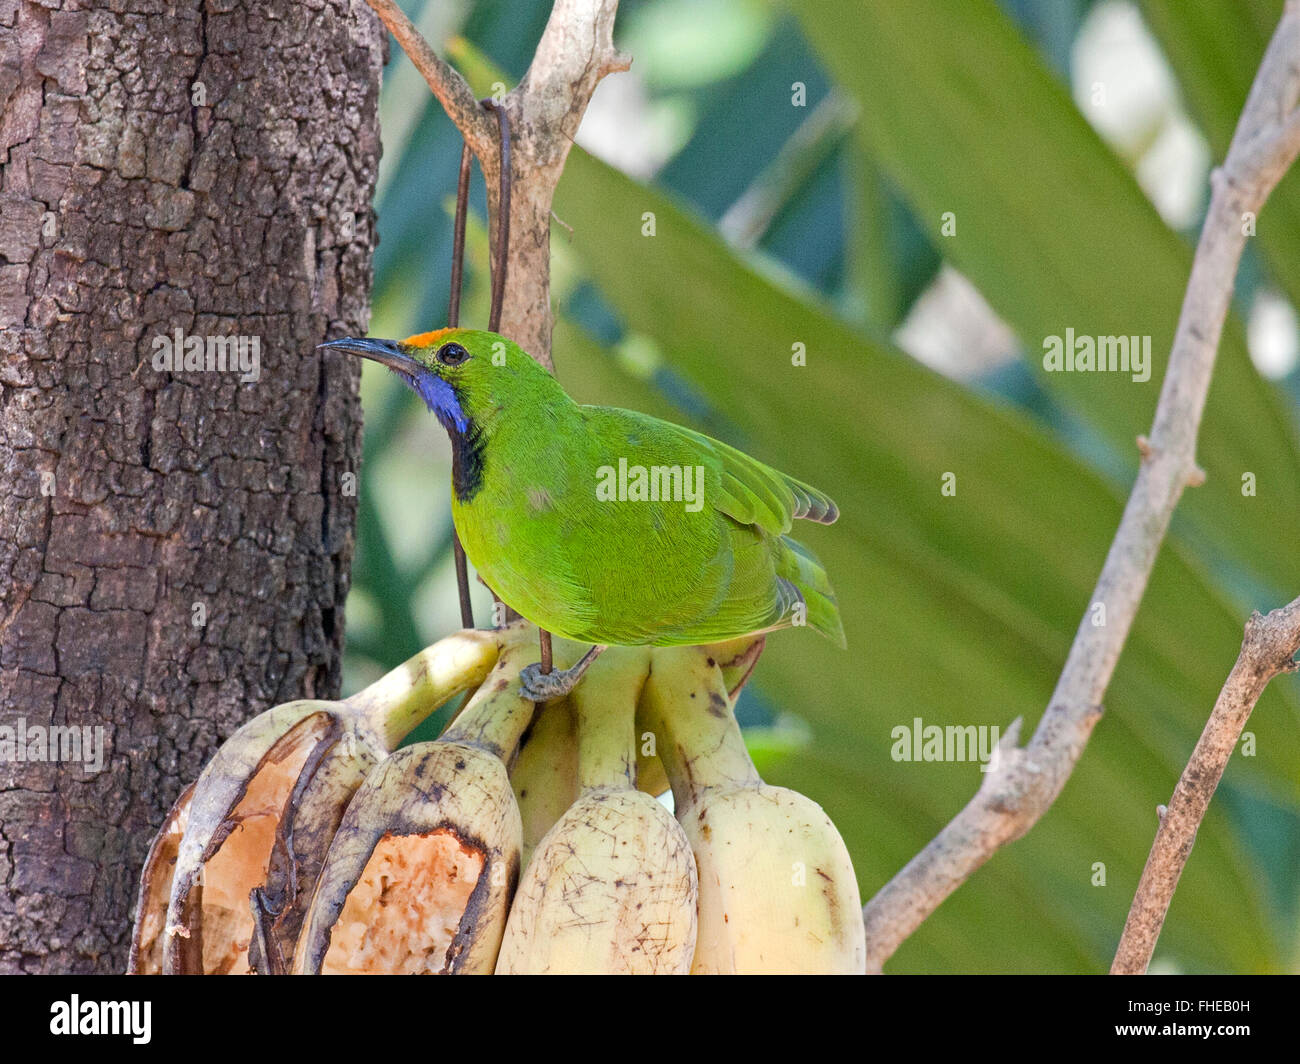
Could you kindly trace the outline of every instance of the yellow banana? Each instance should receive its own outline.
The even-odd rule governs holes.
[[[610,648],[569,696],[538,709],[519,694],[518,670],[536,658],[536,629],[519,621],[495,632],[462,631],[434,645],[349,700],[291,702],[261,714],[234,734],[174,806],[148,853],[137,904],[128,971],[141,973],[350,972],[861,972],[866,948],[856,882],[843,843],[819,806],[795,792],[764,785],[748,757],[731,706],[762,650],[762,638],[700,648]],[[440,740],[393,752],[408,732],[452,696],[475,691]],[[652,799],[672,784],[678,820]],[[556,639],[557,667],[583,649]]]
[[[752,674],[765,644],[765,636],[749,636],[706,647],[707,657],[712,657],[720,669],[733,704]],[[670,790],[670,782],[662,763],[656,752],[647,749],[648,744],[642,741],[648,732],[638,737],[637,765],[637,787],[649,794],[659,796]]]
[[[696,873],[688,842],[679,825],[657,800],[634,787],[636,756],[634,718],[636,699],[645,678],[649,651],[625,647],[599,658],[570,696],[577,713],[581,795],[548,832],[527,867],[512,906],[496,971],[500,974],[687,974],[693,953],[696,929]]]
[[[850,858],[836,829],[818,805],[796,792],[764,784],[750,760],[734,717],[725,679],[709,648],[656,648],[641,702],[642,715],[659,738],[658,751],[672,782],[676,812],[696,857],[699,880],[699,930],[691,971],[696,974],[861,973],[865,970],[865,932],[858,889]]]
[[[636,767],[636,782],[638,789],[654,797],[660,796],[670,791],[670,782],[658,755],[644,752],[640,736],[638,736]]]
[[[532,725],[521,740],[518,754],[510,771],[511,782],[519,807],[522,825],[522,867],[526,870],[539,842],[576,799],[579,794],[576,720],[572,705],[567,698],[547,703],[542,707]]]
[[[520,637],[533,629],[517,623],[494,668],[441,739],[397,750],[369,774],[349,805],[328,852],[295,953],[293,970],[302,974],[487,974],[495,964],[511,896],[519,877],[522,824],[505,766],[534,714],[534,704],[519,695],[518,673],[536,655],[535,644]]]

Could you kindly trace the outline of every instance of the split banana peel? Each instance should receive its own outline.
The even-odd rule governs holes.
[[[286,972],[329,847],[352,797],[370,772],[389,756],[409,731],[457,694],[478,686],[493,668],[504,646],[524,633],[462,631],[431,646],[356,695],[343,701],[303,700],[280,705],[247,722],[230,737],[170,812],[145,859],[127,970],[138,974],[264,974]]]
[[[608,649],[567,697],[539,706],[520,695],[519,670],[536,658],[536,628],[521,620],[494,631],[465,630],[438,642],[356,695],[341,701],[302,700],[277,706],[241,726],[176,802],[152,844],[142,872],[128,970],[137,974],[513,974],[858,973],[865,970],[865,935],[855,874],[842,840],[821,808],[800,794],[763,783],[747,753],[732,709],[764,646],[760,636],[707,647]],[[466,703],[437,741],[401,746],[412,729],[452,699],[468,692]],[[554,639],[556,667],[577,662],[585,647]],[[671,789],[674,814],[661,799]]]

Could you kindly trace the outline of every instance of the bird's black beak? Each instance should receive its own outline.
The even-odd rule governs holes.
[[[416,359],[402,350],[397,341],[385,339],[347,337],[321,344],[319,348],[338,350],[358,355],[380,363],[405,376],[413,379],[420,370],[424,368]]]

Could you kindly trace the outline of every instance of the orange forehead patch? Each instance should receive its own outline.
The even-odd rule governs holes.
[[[403,344],[419,348],[432,346],[447,336],[462,331],[457,328],[444,328],[410,336],[403,340]]]

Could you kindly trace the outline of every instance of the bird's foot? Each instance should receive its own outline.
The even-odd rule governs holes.
[[[580,680],[583,670],[574,669],[558,670],[543,674],[540,663],[533,663],[523,668],[520,673],[520,691],[524,697],[538,703],[551,701],[568,695]]]
[[[540,663],[533,663],[523,668],[520,673],[520,690],[524,697],[539,703],[562,698],[570,693],[593,662],[607,648],[601,644],[592,647],[572,668],[543,673]]]

